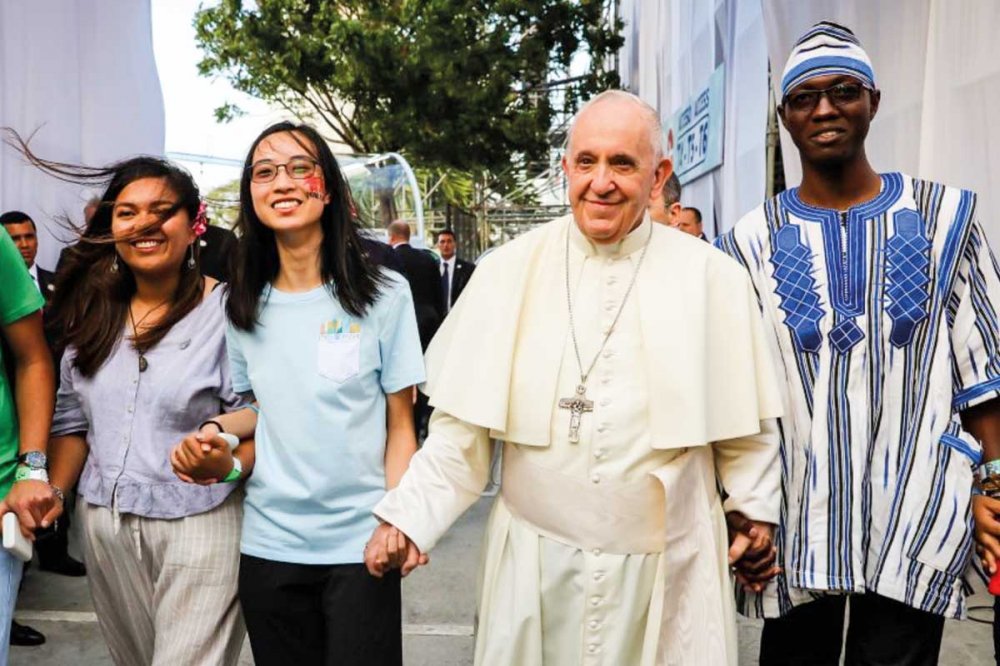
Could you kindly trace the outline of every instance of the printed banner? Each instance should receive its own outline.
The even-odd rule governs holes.
[[[712,74],[706,87],[673,115],[667,137],[668,154],[672,155],[674,171],[681,183],[685,184],[720,166],[723,162],[724,100],[725,65],[720,65]]]

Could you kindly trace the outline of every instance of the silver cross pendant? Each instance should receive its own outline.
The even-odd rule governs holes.
[[[579,432],[583,413],[588,412],[592,412],[594,403],[586,398],[586,386],[582,383],[577,386],[575,396],[568,398],[559,399],[558,408],[570,410],[569,438],[569,442],[574,444],[578,443],[580,439]]]

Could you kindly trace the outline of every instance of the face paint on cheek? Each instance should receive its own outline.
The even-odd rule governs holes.
[[[311,176],[305,179],[309,198],[321,199],[325,196],[322,177],[318,176]]]

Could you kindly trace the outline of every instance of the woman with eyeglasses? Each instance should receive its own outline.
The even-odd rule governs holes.
[[[242,414],[221,415],[177,447],[174,469],[193,478],[212,476],[200,469],[200,456],[213,457],[218,449],[203,443],[222,429],[243,439],[256,434],[256,465],[247,482],[240,566],[239,594],[256,664],[331,664],[384,665],[401,663],[400,571],[388,571],[378,579],[366,571],[363,554],[376,523],[371,509],[400,479],[416,449],[412,410],[412,387],[424,380],[424,368],[411,294],[405,280],[368,262],[351,208],[346,183],[327,144],[312,127],[282,122],[263,131],[249,150],[241,183],[240,240],[228,297],[228,340],[234,387],[254,401],[260,414],[253,420]],[[402,566],[404,575],[423,558],[402,534],[394,531],[386,570]]]
[[[65,346],[49,450],[50,483],[58,499],[45,522],[61,516],[63,493],[79,481],[76,522],[81,527],[84,556],[97,619],[115,664],[237,664],[245,632],[237,601],[237,564],[243,503],[234,483],[205,486],[182,483],[172,471],[168,454],[179,439],[219,411],[243,409],[243,401],[232,389],[226,356],[223,290],[199,272],[198,238],[208,223],[191,174],[156,157],[137,157],[103,168],[78,167],[41,160],[19,139],[11,142],[38,168],[65,181],[105,184],[104,194],[76,244],[66,250],[48,313]],[[235,452],[253,466],[246,446]]]

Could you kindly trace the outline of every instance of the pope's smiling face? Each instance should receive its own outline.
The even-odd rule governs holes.
[[[664,181],[670,174],[670,161],[658,157],[651,138],[650,122],[639,105],[631,100],[611,98],[597,102],[581,111],[574,124],[562,165],[568,180],[568,195],[575,220],[582,233],[595,243],[614,243],[619,241],[641,222],[653,189],[662,187]]]

